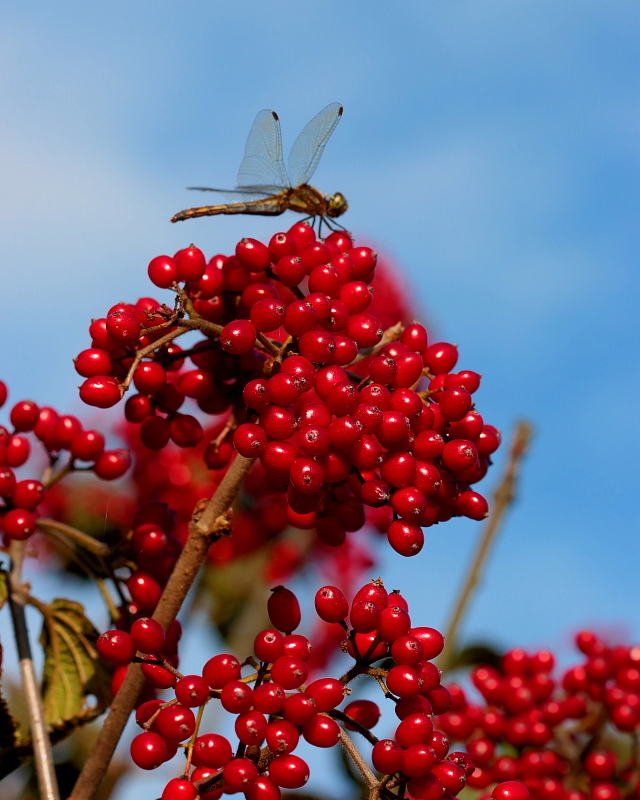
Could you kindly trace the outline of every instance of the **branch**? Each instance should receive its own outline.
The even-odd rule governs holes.
[[[486,524],[477,550],[459,595],[446,630],[444,650],[438,660],[438,666],[444,671],[450,669],[456,650],[457,638],[463,618],[478,587],[492,545],[506,512],[515,499],[519,473],[522,460],[529,446],[533,431],[532,426],[524,420],[517,424],[506,469],[502,479],[494,492],[492,513]]]
[[[356,745],[344,729],[341,728],[340,735],[340,739],[343,746],[358,768],[366,782],[370,790],[370,797],[373,797],[378,792],[379,782],[377,778],[368,765],[366,761]]]
[[[153,616],[167,630],[177,615],[206,557],[210,545],[215,539],[217,520],[229,509],[254,461],[238,455],[225,474],[213,497],[208,501],[203,512],[192,519],[189,537],[168,581]],[[130,664],[127,675],[113,703],[91,752],[77,780],[70,800],[93,800],[108,767],[118,742],[145,681],[139,664]]]
[[[9,576],[9,602],[20,665],[22,684],[29,715],[33,750],[39,790],[42,800],[60,800],[51,747],[42,700],[35,671],[28,633],[25,610],[27,599],[21,576],[26,542],[13,540],[10,545],[9,550],[12,561],[12,567]]]

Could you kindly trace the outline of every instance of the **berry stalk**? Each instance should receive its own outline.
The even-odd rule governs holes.
[[[215,539],[217,521],[230,507],[255,460],[237,455],[214,494],[199,517],[192,521],[190,535],[169,579],[152,617],[167,630],[176,617],[206,557],[209,547]],[[107,716],[103,726],[77,780],[70,800],[93,800],[107,770],[113,755],[145,680],[138,664],[132,664]]]
[[[492,514],[485,526],[479,545],[460,592],[445,634],[445,647],[437,665],[445,672],[449,669],[457,644],[457,638],[465,613],[480,582],[481,576],[491,548],[506,512],[515,499],[521,462],[528,449],[533,433],[532,425],[522,420],[516,427],[507,466],[503,478],[495,490]]]

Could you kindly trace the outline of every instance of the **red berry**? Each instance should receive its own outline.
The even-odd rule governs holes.
[[[203,705],[209,696],[210,688],[208,683],[201,675],[188,675],[179,679],[176,684],[175,689],[176,697],[180,704],[188,708],[199,707]]]
[[[150,618],[142,618],[135,620],[131,627],[131,635],[133,638],[136,649],[144,653],[153,654],[160,652],[163,648],[165,643],[165,633],[161,624],[155,620]]]
[[[204,666],[203,671],[203,675],[212,689],[222,689],[228,682],[232,681],[239,680],[241,676],[241,666],[239,661],[234,655],[228,654],[220,654],[209,659]]]
[[[256,337],[256,330],[253,324],[248,320],[237,319],[227,324],[223,329],[220,335],[220,344],[223,350],[234,355],[240,355],[249,352],[253,348]]]
[[[243,238],[236,246],[235,253],[240,263],[249,268],[250,271],[255,273],[264,271],[271,265],[271,257],[268,246],[258,240],[250,238]]]
[[[198,794],[198,790],[194,783],[186,779],[180,778],[174,778],[169,781],[162,793],[161,800],[196,800]]]
[[[307,686],[306,693],[316,701],[317,712],[326,712],[335,708],[344,700],[345,694],[345,685],[339,680],[332,678],[322,678],[314,681]]]
[[[375,769],[383,774],[392,774],[399,771],[402,767],[403,757],[403,749],[399,743],[390,739],[385,739],[377,742],[374,746],[372,752],[372,762]]]
[[[167,746],[163,738],[159,734],[149,731],[137,735],[131,742],[130,750],[131,758],[137,766],[148,770],[155,769],[166,760],[168,755]]]
[[[263,742],[266,735],[268,725],[267,720],[264,714],[258,711],[250,711],[241,714],[236,718],[235,727],[235,732],[241,742],[246,745],[259,745]]]
[[[195,716],[191,708],[178,704],[163,707],[159,712],[156,722],[159,733],[165,738],[173,741],[180,742],[190,737],[194,733],[196,724]]]
[[[214,769],[219,769],[225,766],[231,760],[233,751],[230,742],[223,736],[213,733],[209,733],[196,738],[194,748],[194,755],[196,755],[199,763],[207,767]]]
[[[178,281],[178,268],[174,259],[169,256],[158,256],[149,263],[148,270],[148,274],[151,281],[157,286],[161,288],[168,288],[174,283]]]
[[[120,400],[122,393],[120,385],[115,378],[107,376],[97,376],[88,378],[84,382],[80,388],[80,397],[86,404],[102,408],[108,408],[116,404]]]
[[[297,727],[287,720],[273,720],[268,726],[266,736],[267,745],[274,754],[286,754],[292,752],[298,745],[300,734]]]
[[[136,647],[132,636],[124,631],[114,630],[110,630],[100,635],[96,642],[96,648],[101,656],[110,663],[116,666],[123,666],[132,662],[136,652]]]
[[[276,714],[280,713],[285,703],[286,695],[283,687],[279,684],[271,682],[261,685],[254,690],[253,695],[253,705],[255,709],[266,714]]]
[[[505,781],[495,786],[491,794],[492,800],[528,800],[529,796],[529,791],[523,783],[516,781]]]
[[[177,270],[177,280],[181,282],[199,281],[204,275],[207,267],[205,255],[199,248],[192,245],[179,251],[173,255]]]
[[[246,712],[250,710],[254,701],[254,692],[252,688],[242,681],[231,681],[224,686],[220,694],[221,705],[229,712],[238,714]]]
[[[340,728],[337,722],[333,719],[323,714],[317,714],[307,722],[303,728],[303,735],[306,741],[315,746],[326,748],[335,746],[340,739]]]
[[[97,431],[93,430],[87,430],[75,434],[70,444],[70,451],[72,456],[82,461],[97,461],[104,452],[105,440],[103,435]]]
[[[457,362],[458,358],[458,351],[456,346],[445,342],[431,344],[424,352],[424,362],[432,374],[436,375],[446,373],[451,371]]]
[[[409,522],[405,520],[396,520],[389,525],[388,536],[388,541],[392,548],[401,555],[408,557],[415,555],[421,551],[424,545],[424,534],[421,528],[418,524]]]
[[[305,785],[310,777],[309,768],[304,760],[292,754],[276,756],[269,766],[269,775],[275,784],[283,788],[294,789],[298,789]]]
[[[285,655],[277,659],[273,664],[271,668],[271,675],[272,679],[286,689],[295,689],[301,686],[306,680],[308,674],[308,670],[305,664],[301,659]]]
[[[232,789],[239,791],[244,791],[254,784],[258,776],[258,771],[256,765],[247,759],[243,758],[235,758],[228,763],[224,768],[223,774],[226,784]]]
[[[424,654],[423,658],[426,660],[431,660],[436,657],[442,652],[444,645],[444,638],[442,634],[434,628],[428,627],[414,627],[409,630],[409,634],[417,639],[422,643],[424,650]]]
[[[381,716],[379,705],[369,700],[362,699],[351,702],[344,708],[344,713],[364,727],[368,729],[374,728]],[[348,723],[345,723],[346,728],[350,730],[358,730]]]
[[[275,628],[285,633],[290,633],[296,629],[300,623],[301,619],[301,615],[299,603],[294,593],[282,586],[278,586],[273,589],[271,594],[267,602],[267,610],[270,619]]]
[[[81,376],[85,378],[109,374],[113,368],[113,361],[111,356],[107,351],[100,348],[91,348],[81,351],[74,361],[74,365],[76,370]]]
[[[456,504],[459,512],[465,516],[475,520],[482,520],[488,516],[488,504],[485,498],[480,494],[471,490],[467,490],[459,495]]]
[[[468,440],[460,439],[456,439],[447,443],[444,447],[442,454],[442,458],[446,466],[454,472],[461,471],[470,467],[475,463],[478,457],[478,452],[474,443]]]
[[[323,621],[336,623],[344,620],[349,612],[349,605],[346,597],[342,591],[336,587],[330,586],[326,586],[317,591],[315,598],[315,608],[318,615]]]

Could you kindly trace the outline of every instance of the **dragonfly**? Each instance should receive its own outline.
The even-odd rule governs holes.
[[[258,113],[249,133],[242,162],[239,169],[236,188],[229,190],[206,187],[187,187],[191,190],[219,192],[228,195],[230,200],[240,195],[241,201],[223,204],[190,208],[179,212],[170,221],[176,222],[197,217],[224,214],[251,214],[269,216],[279,215],[288,209],[304,214],[309,218],[317,218],[331,229],[337,224],[328,221],[344,214],[348,207],[347,199],[340,193],[327,196],[308,183],[316,169],[327,142],[342,116],[343,106],[336,102],[326,106],[304,127],[291,148],[287,169],[283,157],[280,120],[276,112],[266,108]]]

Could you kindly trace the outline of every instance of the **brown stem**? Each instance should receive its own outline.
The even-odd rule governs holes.
[[[11,571],[9,575],[9,602],[20,665],[20,669],[25,701],[28,709],[38,785],[42,800],[59,800],[59,794],[47,724],[41,695],[35,671],[29,638],[25,610],[27,594],[21,578],[25,549],[25,542],[15,540],[10,543],[9,551],[11,558]]]
[[[438,666],[445,672],[450,668],[456,649],[458,635],[462,621],[480,581],[492,545],[506,512],[515,499],[518,479],[522,460],[529,446],[533,431],[532,427],[527,421],[522,421],[517,424],[512,443],[508,462],[502,479],[494,492],[492,513],[486,523],[475,555],[455,604],[454,609],[446,630],[444,650],[438,660]]]
[[[379,782],[377,778],[368,765],[366,761],[358,748],[346,731],[341,728],[340,735],[340,739],[343,746],[358,768],[367,784],[372,794],[378,790]]]
[[[136,371],[143,358],[150,355],[163,346],[179,336],[187,332],[185,329],[178,328],[173,330],[136,352],[135,356],[127,375],[122,385],[122,392],[126,391],[129,387]]]
[[[253,460],[238,455],[227,471],[213,497],[207,503],[203,511],[192,519],[189,537],[167,583],[153,616],[167,630],[177,615],[205,559],[210,545],[215,539],[217,521],[229,508],[236,496],[243,481],[253,464]],[[74,787],[70,800],[92,800],[106,772],[118,742],[144,683],[144,677],[138,664],[132,664],[122,685],[114,700],[100,732]]]

